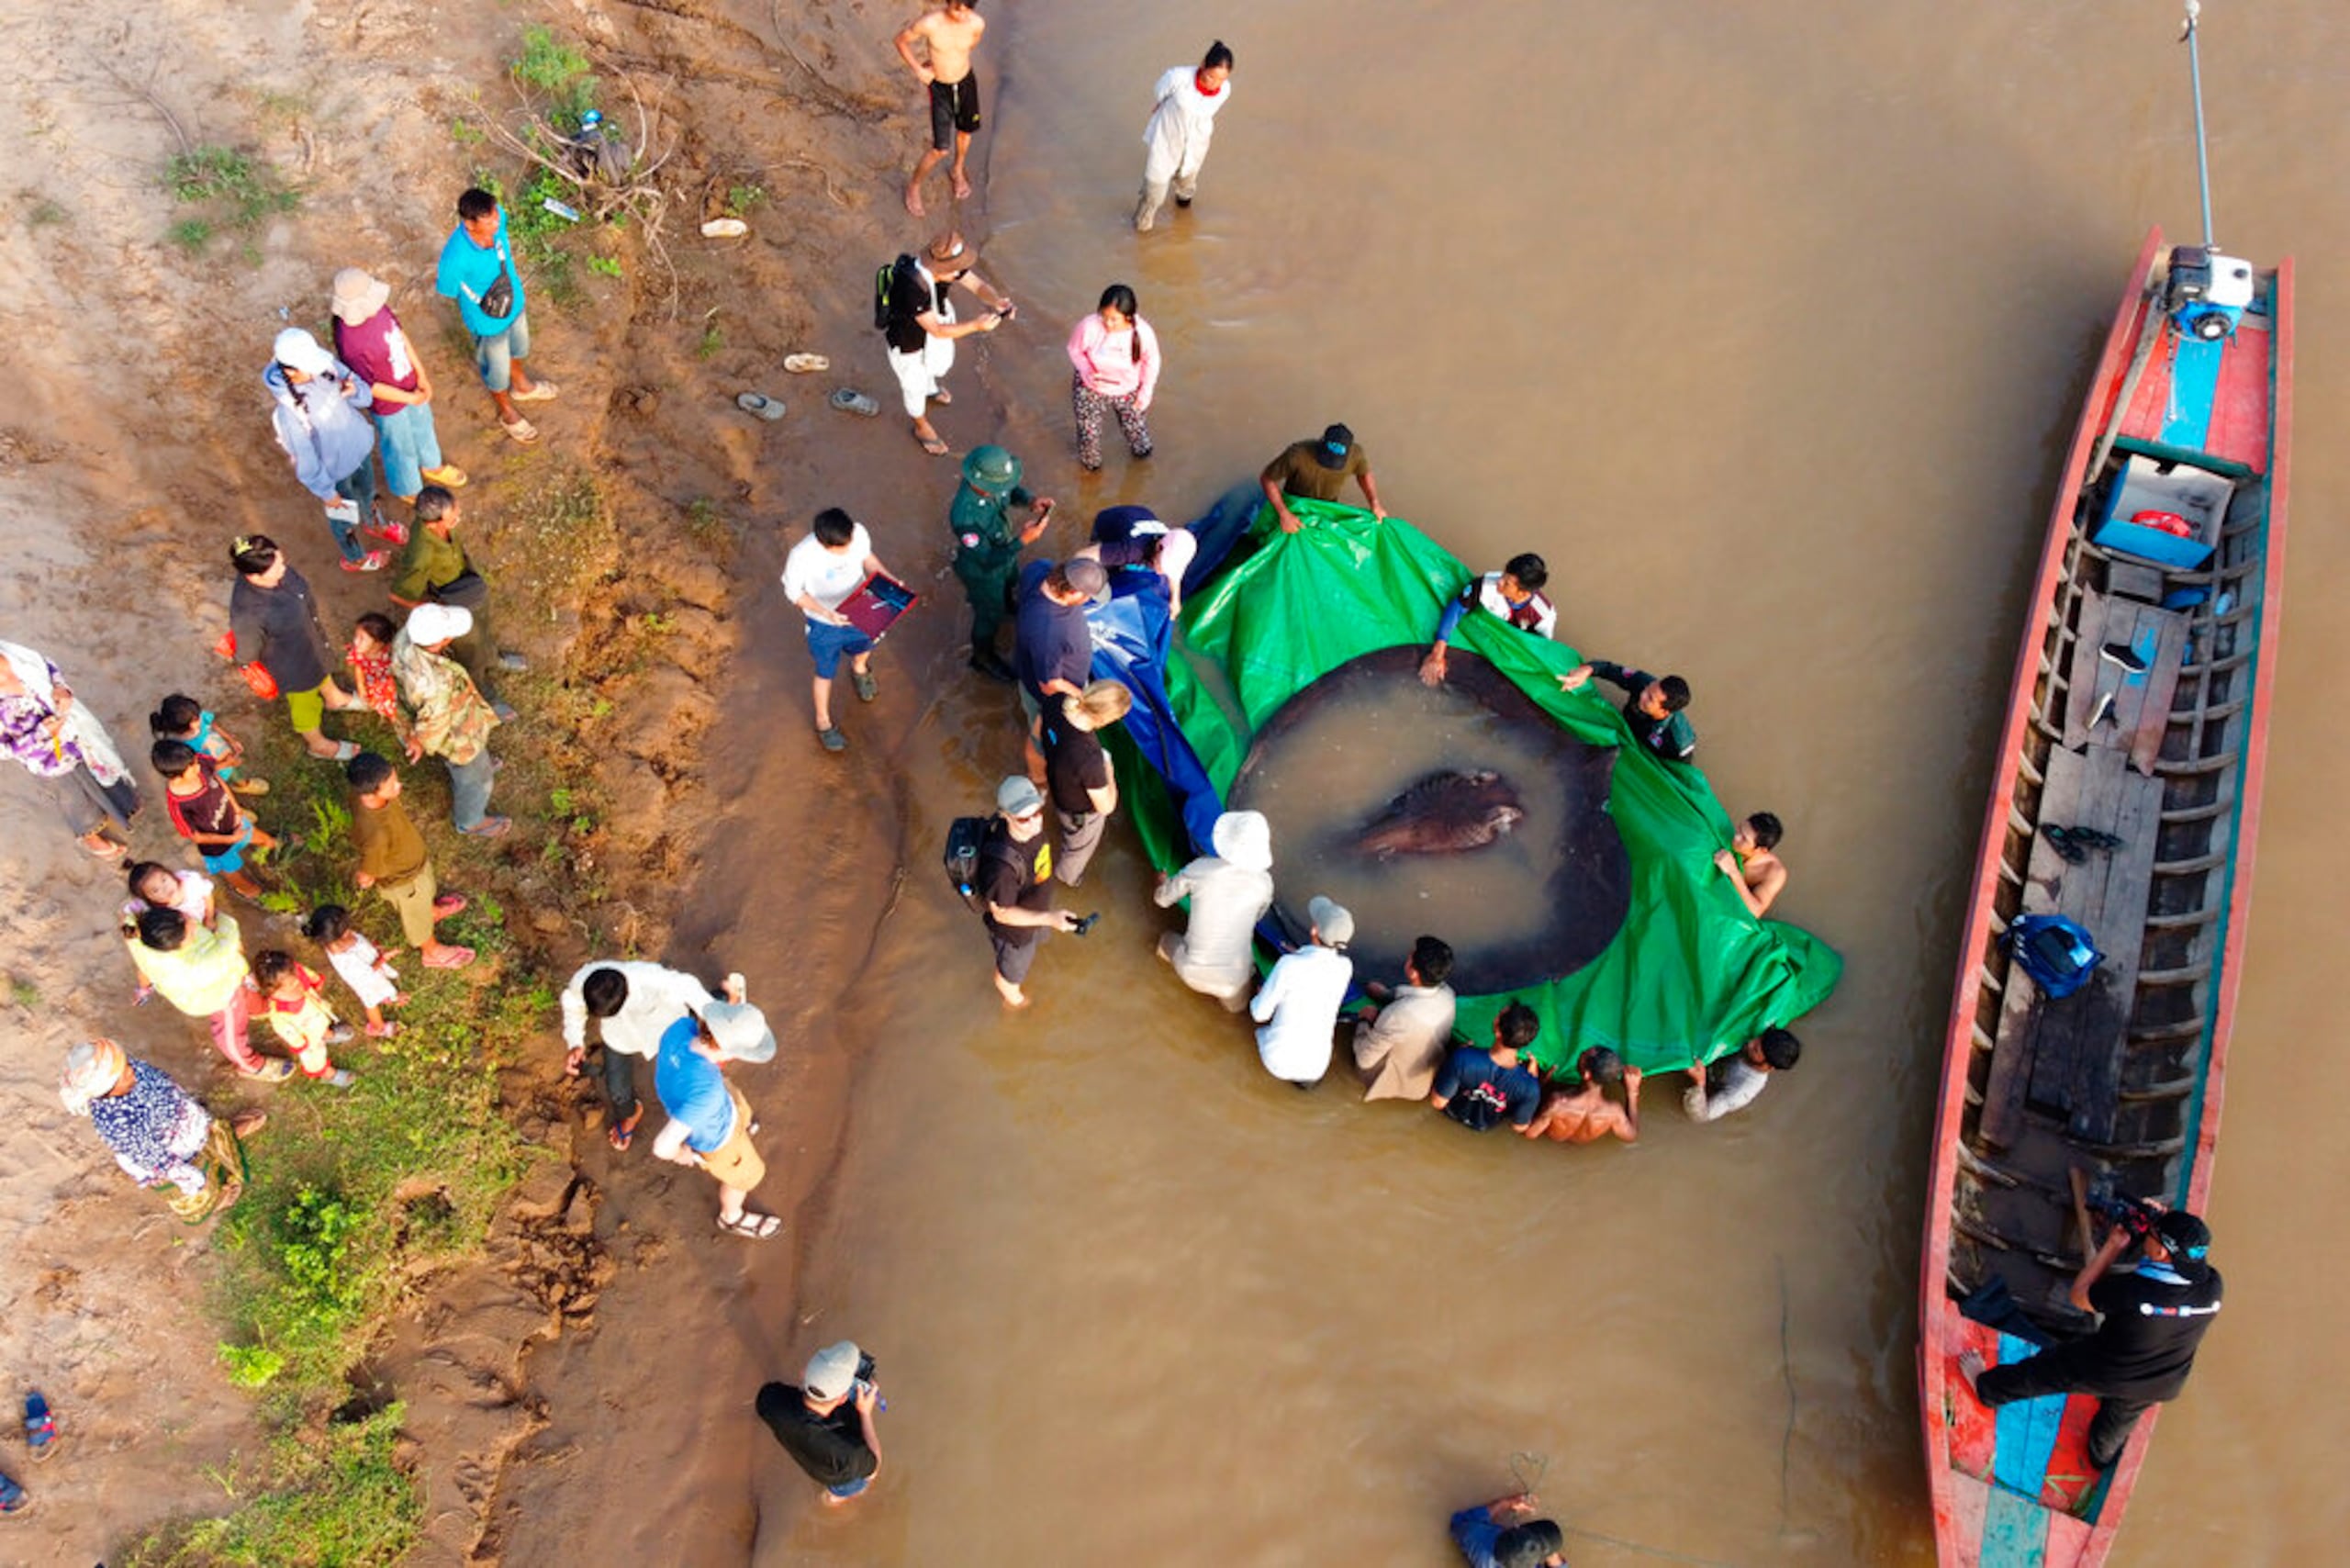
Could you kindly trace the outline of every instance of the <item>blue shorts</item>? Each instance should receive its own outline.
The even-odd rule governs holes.
[[[806,623],[807,641],[814,662],[816,678],[828,680],[834,678],[842,656],[868,653],[875,647],[871,638],[855,626],[836,626],[810,620]]]
[[[505,330],[487,337],[476,336],[476,364],[485,386],[493,393],[507,393],[510,389],[512,362],[528,358],[531,351],[530,330],[526,310],[516,316]]]
[[[243,847],[252,841],[252,825],[249,821],[237,841],[224,847],[218,853],[198,849],[205,870],[217,876],[237,873],[243,869]]]
[[[866,1476],[848,1483],[828,1486],[827,1490],[833,1496],[845,1499],[859,1495],[870,1486],[872,1477]]]

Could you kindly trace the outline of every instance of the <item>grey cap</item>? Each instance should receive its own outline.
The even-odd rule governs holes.
[[[1109,586],[1107,571],[1099,560],[1089,557],[1078,557],[1063,563],[1061,569],[1065,577],[1073,588],[1090,597],[1095,597],[1103,593]]]
[[[722,1001],[710,1003],[701,1010],[701,1017],[724,1059],[757,1064],[772,1060],[777,1049],[777,1040],[761,1010],[750,1004]]]
[[[1309,901],[1308,911],[1309,919],[1324,942],[1335,946],[1352,941],[1355,930],[1355,921],[1349,911],[1326,896],[1317,895]]]
[[[1006,778],[998,789],[996,800],[999,810],[1008,816],[1024,816],[1041,808],[1044,802],[1042,793],[1026,776],[1016,775]]]
[[[843,1340],[820,1350],[810,1358],[803,1375],[802,1386],[805,1393],[819,1399],[831,1399],[845,1394],[855,1383],[856,1371],[862,1357],[860,1348],[852,1340]]]

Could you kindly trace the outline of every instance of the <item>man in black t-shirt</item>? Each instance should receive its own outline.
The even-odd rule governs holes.
[[[818,1351],[809,1360],[800,1388],[776,1381],[760,1387],[755,1407],[778,1441],[808,1475],[826,1488],[826,1505],[839,1506],[865,1491],[878,1473],[881,1457],[875,1423],[878,1391],[873,1383],[857,1376],[863,1355],[856,1342],[844,1340]]]
[[[1057,877],[1067,886],[1077,887],[1101,842],[1118,799],[1114,776],[1098,731],[1124,717],[1132,708],[1132,693],[1121,683],[1106,680],[1090,683],[1080,695],[1042,716],[1041,734],[1049,795],[1061,836]]]
[[[2176,1398],[2182,1390],[2203,1337],[2221,1306],[2222,1277],[2206,1260],[2211,1233],[2199,1216],[2182,1212],[2162,1214],[2143,1243],[2144,1256],[2134,1273],[2108,1273],[2132,1238],[2127,1227],[2116,1226],[2074,1282],[2069,1296],[2076,1309],[2102,1315],[2098,1330],[2087,1338],[2060,1344],[2019,1362],[1986,1368],[1976,1351],[1962,1353],[1959,1368],[1984,1406],[1993,1408],[2021,1399],[2067,1393],[2098,1394],[2101,1403],[2087,1435],[2087,1459],[2101,1471],[2118,1462],[2132,1429],[2146,1407]]]
[[[1028,1005],[1022,986],[1033,964],[1037,946],[1048,932],[1075,930],[1079,922],[1072,912],[1052,908],[1050,882],[1054,851],[1043,832],[1044,799],[1036,786],[1021,775],[1005,778],[998,790],[999,813],[990,823],[980,846],[975,889],[986,902],[985,921],[994,948],[996,986],[1009,1008]]]

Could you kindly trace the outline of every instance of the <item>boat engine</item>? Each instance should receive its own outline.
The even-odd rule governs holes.
[[[2232,336],[2254,297],[2254,274],[2250,263],[2203,246],[2178,246],[2170,257],[2165,309],[2182,334],[2211,342]]]

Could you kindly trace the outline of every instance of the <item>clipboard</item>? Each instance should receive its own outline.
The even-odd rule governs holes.
[[[878,573],[868,577],[854,593],[836,607],[836,611],[877,644],[912,606],[918,601],[920,596],[903,584]]]

